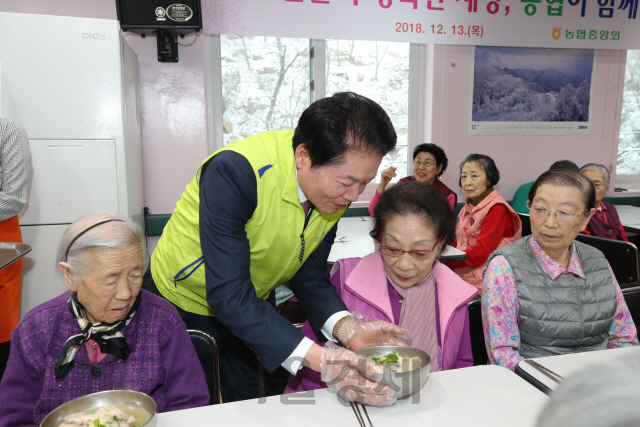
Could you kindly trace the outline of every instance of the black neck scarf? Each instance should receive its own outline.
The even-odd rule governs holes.
[[[124,337],[120,331],[128,325],[135,314],[140,304],[142,294],[138,294],[133,306],[129,311],[124,319],[113,323],[99,323],[94,325],[85,318],[82,312],[82,306],[77,299],[77,293],[73,292],[69,298],[68,303],[69,311],[77,320],[82,333],[72,336],[67,340],[62,350],[55,367],[55,379],[58,379],[66,375],[72,366],[78,351],[83,343],[89,339],[93,339],[97,342],[102,353],[108,353],[114,355],[122,360],[126,360],[131,353]]]

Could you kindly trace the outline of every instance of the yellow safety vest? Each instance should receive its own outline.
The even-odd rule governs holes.
[[[186,188],[152,255],[151,269],[157,288],[164,297],[185,311],[202,315],[216,316],[206,300],[204,257],[201,250],[199,230],[199,180],[203,165],[220,152],[228,150],[239,153],[248,160],[254,171],[257,184],[257,207],[245,228],[250,246],[250,275],[258,297],[266,299],[270,291],[291,279],[343,214],[344,210],[328,215],[314,210],[304,231],[305,248],[303,259],[299,260],[302,244],[300,236],[304,229],[305,215],[298,196],[294,156],[292,144],[293,130],[265,132],[233,143],[217,151],[202,163],[195,176]]]

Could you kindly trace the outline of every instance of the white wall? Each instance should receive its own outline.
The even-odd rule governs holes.
[[[485,154],[493,158],[501,174],[501,179],[497,187],[500,194],[507,200],[511,200],[515,191],[521,184],[532,181],[557,160],[568,159],[581,166],[589,161],[616,166],[618,137],[626,55],[626,51],[614,50],[596,50],[596,63],[592,80],[591,119],[589,135],[547,136],[468,136],[469,104],[472,91],[472,46],[437,45],[435,49],[434,66],[432,142],[442,146],[449,158],[449,166],[442,179],[451,189],[457,190],[460,202],[464,200],[458,184],[459,164],[468,154],[475,153]],[[608,195],[613,195],[613,184]]]

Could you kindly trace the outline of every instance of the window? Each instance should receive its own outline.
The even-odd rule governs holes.
[[[309,40],[271,37],[250,37],[227,35],[221,35],[221,59],[223,122],[223,131],[224,145],[266,130],[295,129],[300,114],[310,105],[309,64]]]
[[[398,136],[397,147],[384,158],[374,182],[379,182],[381,171],[392,165],[398,168],[397,173],[398,177],[407,176],[407,170],[409,99],[409,44],[381,42],[328,40],[326,48],[326,91],[327,97],[342,91],[352,91],[367,96],[381,105],[389,115]]]
[[[619,138],[617,166],[617,175],[636,175],[640,179],[640,50],[628,50],[625,74],[621,123]],[[616,182],[623,182],[632,182],[624,179]],[[632,181],[640,181],[637,179],[633,179]]]
[[[285,38],[223,35],[207,37],[209,58],[207,103],[214,106],[208,110],[209,119],[213,124],[209,137],[211,152],[227,144],[266,130],[294,129],[300,115],[313,100],[342,91],[351,91],[362,94],[379,103],[389,115],[398,135],[397,148],[384,158],[375,181],[377,183],[382,170],[391,165],[397,167],[399,179],[411,172],[410,146],[415,145],[408,130],[423,128],[419,123],[411,123],[422,119],[414,109],[414,116],[410,116],[410,58],[417,53],[408,43],[373,42],[365,41],[289,39]],[[377,185],[371,184],[360,200],[366,203]],[[414,76],[412,81],[420,81]]]

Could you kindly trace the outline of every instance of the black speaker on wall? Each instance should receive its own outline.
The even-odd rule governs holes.
[[[158,55],[159,62],[178,62],[178,53],[177,36],[183,37],[187,34],[197,32],[202,29],[202,18],[200,0],[184,0],[180,3],[175,3],[175,0],[116,0],[117,14],[122,31],[128,31],[143,35],[156,35],[157,39]]]

